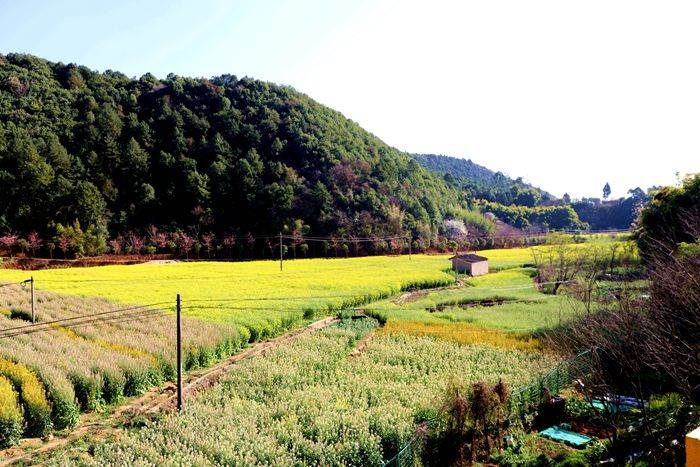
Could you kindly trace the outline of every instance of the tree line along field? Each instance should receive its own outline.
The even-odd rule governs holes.
[[[273,336],[318,316],[362,305],[387,324],[378,330],[370,348],[383,344],[400,347],[423,346],[446,346],[446,354],[465,352],[465,360],[455,363],[467,369],[474,355],[470,346],[477,345],[520,361],[539,361],[512,381],[522,383],[557,360],[543,351],[531,332],[557,324],[571,316],[562,297],[542,295],[532,287],[532,268],[522,267],[533,260],[530,249],[485,251],[496,273],[467,281],[466,287],[455,287],[447,256],[377,257],[330,260],[301,260],[286,262],[281,272],[277,262],[152,264],[32,271],[37,287],[37,312],[40,322],[80,316],[103,310],[117,310],[127,305],[160,303],[157,307],[143,308],[154,318],[94,324],[74,328],[57,326],[45,332],[0,339],[0,373],[14,382],[15,392],[0,379],[9,425],[32,437],[74,426],[80,411],[93,410],[137,394],[174,376],[174,323],[170,314],[176,292],[184,295],[186,369],[210,365],[253,341]],[[28,290],[16,285],[0,288],[0,332],[26,323],[17,318],[30,309]],[[392,381],[390,374],[399,363],[428,369],[436,364],[429,360],[404,361],[405,354],[390,353],[386,361],[373,362],[387,372],[386,378],[377,373],[371,394],[389,388],[401,392],[404,376]],[[412,410],[431,408],[427,401],[445,387],[449,379],[439,371],[431,381],[432,390],[413,388],[426,394],[427,399],[409,406]],[[408,430],[394,432],[373,447],[374,457],[392,455],[392,448],[407,437]],[[402,290],[438,287],[415,299],[397,306],[396,295]],[[26,271],[0,270],[0,281],[11,282],[26,278]],[[35,392],[44,396],[32,407],[23,392],[28,383],[38,388]],[[480,301],[504,301],[497,306],[478,306]],[[465,382],[479,376],[468,372],[459,380]],[[370,423],[373,439],[384,436]],[[401,426],[410,425],[408,416]]]

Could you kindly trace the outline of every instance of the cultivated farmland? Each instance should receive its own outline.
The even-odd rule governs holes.
[[[541,294],[533,286],[530,249],[484,251],[496,272],[477,279],[461,278],[457,286],[446,256],[376,257],[329,260],[312,259],[285,262],[282,272],[273,260],[241,263],[195,262],[32,271],[37,291],[36,311],[40,323],[48,323],[43,332],[23,334],[31,304],[27,287],[9,284],[0,289],[0,365],[0,375],[13,381],[15,390],[3,396],[9,436],[17,437],[17,403],[24,407],[24,421],[19,425],[26,435],[42,435],[76,425],[79,413],[112,405],[174,377],[174,328],[172,314],[175,294],[183,294],[185,369],[208,366],[253,342],[273,336],[318,317],[362,306],[386,325],[375,331],[373,325],[347,323],[284,347],[266,359],[247,362],[214,391],[197,399],[200,415],[192,414],[191,426],[208,423],[196,417],[222,408],[226,399],[236,400],[228,421],[249,431],[246,437],[234,430],[224,435],[241,438],[222,453],[211,451],[222,439],[201,440],[212,445],[195,455],[207,459],[245,460],[247,446],[266,440],[251,457],[256,463],[277,455],[286,462],[378,463],[390,457],[411,434],[418,414],[439,407],[438,397],[450,382],[464,384],[477,380],[495,381],[500,376],[513,385],[525,384],[559,360],[543,350],[531,332],[558,324],[574,316],[565,298]],[[165,439],[187,418],[172,418],[142,435]],[[70,326],[71,320],[99,312],[122,318]],[[375,336],[363,354],[348,357],[357,339],[370,331]],[[27,278],[26,271],[0,270],[0,280],[10,283]],[[134,450],[140,460],[151,459],[151,441]],[[37,387],[33,404],[23,387]],[[103,453],[105,462],[126,462]],[[282,421],[290,439],[280,438]],[[190,437],[200,439],[202,434],[193,428]],[[279,418],[287,409],[297,415]],[[275,375],[273,383],[260,373]],[[130,434],[123,442],[135,443]]]
[[[101,444],[92,457],[83,457],[80,448],[63,453],[51,461],[58,463],[84,461],[89,463],[116,465],[134,464],[153,465],[193,464],[242,465],[267,464],[282,465],[379,465],[393,455],[413,434],[416,422],[432,416],[449,382],[466,383],[479,379],[494,382],[502,377],[511,387],[526,384],[557,361],[551,356],[485,346],[464,346],[427,337],[383,336],[375,338],[370,346],[359,356],[349,356],[358,339],[372,330],[373,323],[366,321],[347,321],[277,349],[262,358],[247,361],[212,390],[190,402],[184,414],[170,415],[143,428],[131,431],[114,443]]]

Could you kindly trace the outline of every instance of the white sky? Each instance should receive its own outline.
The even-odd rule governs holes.
[[[407,151],[439,153],[467,157],[490,168],[523,178],[557,195],[600,196],[605,182],[610,181],[614,196],[623,196],[629,188],[675,183],[677,173],[700,172],[700,2],[588,1],[387,2],[368,8],[346,22],[291,82],[326,104],[339,109],[387,142]]]
[[[227,72],[287,84],[336,109],[392,145],[410,152],[441,153],[465,158],[533,183],[557,195],[600,196],[606,180],[612,185],[613,196],[623,196],[629,188],[675,183],[677,173],[700,172],[700,2],[682,1],[556,0],[471,1],[423,0],[211,0],[205,3],[185,0],[122,1],[97,5],[90,0],[66,0],[53,2],[0,0],[0,52],[29,52],[51,60],[83,64],[98,70],[115,69],[137,77],[148,71],[162,78],[170,72],[187,76],[211,76]]]

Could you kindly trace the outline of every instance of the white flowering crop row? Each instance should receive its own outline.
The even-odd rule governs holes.
[[[374,325],[374,320],[343,323],[285,344],[258,358],[245,361],[216,386],[187,402],[183,413],[169,415],[142,428],[128,430],[119,440],[95,445],[93,454],[81,461],[103,465],[333,465],[381,465],[414,433],[416,418],[427,410],[435,410],[449,382],[465,383],[481,380],[492,382],[502,378],[512,387],[523,385],[555,363],[554,357],[515,350],[473,345],[466,346],[427,337],[384,335],[375,337],[361,355],[350,356],[356,341]],[[53,459],[53,463],[67,463],[77,453],[68,451]]]
[[[80,411],[95,410],[105,403],[113,403],[123,397],[139,394],[165,380],[174,378],[175,360],[175,321],[173,312],[151,318],[152,311],[141,310],[136,314],[119,314],[105,316],[122,316],[129,321],[98,322],[85,326],[70,327],[67,322],[59,322],[41,331],[0,338],[0,358],[17,364],[35,374],[40,380],[50,405],[52,426],[60,430],[75,425]],[[223,324],[185,318],[183,322],[186,368],[199,367],[234,353],[247,343],[250,335],[243,329]],[[43,291],[37,293],[38,324],[117,310],[125,307],[102,299],[90,299],[60,295]],[[0,332],[15,328],[27,327],[32,323],[22,319],[11,319],[17,315],[28,315],[31,308],[30,297],[27,290],[17,287],[3,287],[0,297]],[[21,400],[25,400],[20,387],[16,387]],[[25,416],[30,413],[25,406]]]

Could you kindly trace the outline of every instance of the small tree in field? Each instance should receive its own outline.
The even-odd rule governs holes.
[[[571,245],[566,237],[562,235],[552,236],[547,246],[532,249],[533,259],[538,271],[537,280],[540,284],[552,285],[547,288],[554,295],[556,295],[561,286],[573,280],[582,269],[585,264],[586,259],[580,248],[577,248]]]
[[[27,238],[27,242],[29,249],[31,252],[32,256],[36,256],[36,252],[43,246],[44,242],[40,235],[35,231],[33,231],[28,234]]]
[[[118,255],[122,253],[123,238],[121,236],[117,236],[119,237],[112,239],[108,242],[109,246],[111,249],[113,254]]]
[[[7,250],[11,257],[13,254],[13,252],[19,240],[19,236],[12,234],[8,234],[0,237],[0,246]]]
[[[233,257],[233,249],[236,244],[236,238],[234,235],[230,234],[230,235],[225,236],[222,241],[223,246],[227,249],[229,257]]]
[[[256,240],[254,236],[250,232],[246,234],[246,242],[250,250],[251,259],[254,258],[255,254],[255,246]]]
[[[130,249],[133,254],[141,254],[145,246],[145,242],[143,238],[139,235],[133,232],[128,235],[128,244]]]
[[[177,237],[177,245],[181,252],[181,253],[185,255],[187,260],[189,257],[189,253],[192,249],[195,243],[195,239],[186,233],[184,232],[180,232]]]
[[[211,259],[211,251],[214,246],[216,237],[213,233],[209,232],[202,235],[201,240],[202,245],[207,253],[207,257]]]

